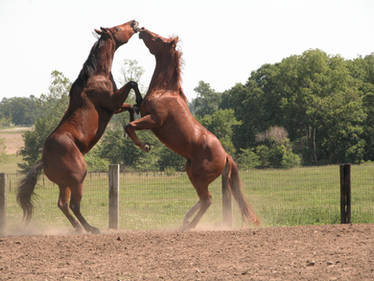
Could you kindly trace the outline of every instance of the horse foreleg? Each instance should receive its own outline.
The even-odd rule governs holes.
[[[135,131],[138,130],[150,129],[158,127],[159,125],[155,118],[151,115],[147,115],[143,117],[134,121],[133,121],[126,125],[125,130],[127,134],[131,139],[134,143],[136,145],[141,149],[146,152],[147,152],[151,149],[150,148],[148,144],[143,144],[139,139]]]
[[[140,94],[137,83],[133,81],[130,81],[118,90],[114,91],[111,95],[109,101],[107,100],[101,102],[104,103],[110,103],[112,108],[113,108],[115,113],[119,113],[117,111],[121,109],[124,104],[124,102],[127,98],[132,88],[133,89],[134,89],[136,96],[137,104],[139,99],[139,102],[139,107],[142,100],[141,94]],[[140,97],[140,101],[139,98],[139,96]]]
[[[116,114],[120,113],[124,111],[129,111],[130,117],[130,121],[134,121],[135,117],[134,116],[134,111],[135,111],[133,106],[127,103],[123,103],[120,108],[119,108],[113,113]]]

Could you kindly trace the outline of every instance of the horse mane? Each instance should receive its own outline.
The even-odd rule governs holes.
[[[98,41],[97,40],[91,49],[89,54],[88,57],[83,65],[82,69],[79,74],[78,77],[75,82],[75,83],[83,88],[85,84],[89,77],[94,74],[97,69],[97,65],[96,50],[102,43],[102,37],[100,37]]]
[[[181,51],[177,49],[177,43],[179,42],[179,38],[176,36],[169,38],[170,42],[174,42],[174,48],[171,48],[171,56],[174,60],[175,62],[175,66],[174,71],[172,76],[172,80],[176,83],[179,93],[179,94],[187,103],[187,99],[184,93],[181,85],[182,83],[182,68],[183,64],[182,53]]]

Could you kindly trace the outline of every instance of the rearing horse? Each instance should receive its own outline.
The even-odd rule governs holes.
[[[88,57],[78,77],[72,85],[69,95],[69,106],[58,126],[47,138],[44,145],[42,158],[29,172],[22,180],[18,189],[17,200],[22,208],[27,223],[32,217],[33,205],[31,200],[37,179],[42,169],[48,178],[59,186],[58,206],[62,211],[76,230],[81,231],[82,227],[89,232],[96,233],[100,231],[88,223],[80,212],[80,206],[83,190],[83,182],[87,173],[86,164],[83,155],[89,151],[98,141],[103,134],[105,129],[113,114],[128,110],[133,120],[133,110],[131,105],[124,103],[131,89],[135,90],[137,97],[141,97],[136,83],[131,81],[118,90],[113,79],[111,72],[113,57],[117,48],[126,43],[138,30],[136,21],[131,21],[111,28],[101,28],[101,30],[94,30],[101,36],[92,48]],[[74,217],[69,210],[69,205],[74,214],[78,221]]]
[[[222,185],[225,192],[230,188],[240,208],[243,219],[251,219],[254,223],[259,224],[259,220],[249,206],[244,197],[241,188],[237,165],[230,155],[226,153],[217,137],[195,120],[188,108],[186,98],[181,87],[180,52],[175,49],[179,38],[164,38],[142,27],[139,36],[156,59],[156,67],[147,93],[140,107],[141,118],[131,122],[126,127],[126,132],[136,145],[146,152],[150,149],[148,145],[141,142],[136,135],[135,130],[150,129],[167,147],[187,159],[185,168],[190,180],[197,192],[199,200],[185,215],[182,230],[193,229],[211,204],[211,196],[208,189],[210,183],[222,174]],[[188,220],[196,213],[192,221]]]

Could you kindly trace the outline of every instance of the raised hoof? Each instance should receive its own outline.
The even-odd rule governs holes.
[[[144,147],[144,149],[142,149],[146,152],[149,152],[151,148],[149,144],[145,144]]]

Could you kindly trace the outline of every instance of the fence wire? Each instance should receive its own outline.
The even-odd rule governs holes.
[[[273,169],[240,171],[243,191],[248,201],[265,226],[305,225],[310,224],[332,224],[340,222],[340,187],[339,166],[326,166],[324,167],[307,167],[284,170],[271,170]],[[162,173],[147,172],[149,173],[120,173],[119,228],[133,230],[168,229],[173,230],[181,226],[185,214],[199,199],[185,172],[169,175]],[[81,211],[89,223],[102,229],[108,229],[108,173],[88,173],[84,183],[83,198],[81,204]],[[352,223],[374,223],[374,165],[352,166]],[[37,195],[32,223],[38,227],[49,227],[71,228],[70,224],[57,206],[59,188],[43,175],[39,178],[35,191]],[[16,185],[21,178],[21,174],[7,174],[7,204],[6,209],[7,227],[11,229],[21,228],[22,223],[22,211],[16,203]],[[200,228],[220,227],[222,223],[222,205],[221,182],[220,178],[210,185],[209,189],[212,195],[213,202],[199,225]],[[242,227],[239,209],[234,201],[234,227]]]

